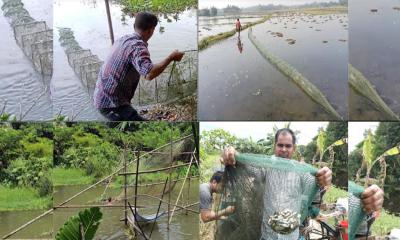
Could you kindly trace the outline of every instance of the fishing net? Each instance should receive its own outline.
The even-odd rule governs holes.
[[[59,41],[61,46],[63,47],[68,59],[68,62],[70,66],[81,81],[83,85],[86,89],[89,95],[92,96],[94,91],[95,86],[100,69],[103,63],[97,55],[92,54],[89,49],[83,49],[75,39],[73,31],[69,28],[59,28]]]
[[[30,16],[28,11],[24,7],[23,3],[19,0],[3,0],[3,4],[1,8],[3,10],[4,16],[8,18],[10,24],[13,29],[15,39],[17,43],[21,48],[26,56],[31,60],[36,71],[42,75],[45,85],[48,85],[52,74],[53,68],[53,32],[44,21],[37,21]]]
[[[384,115],[387,120],[398,120],[400,119],[387,105],[382,99],[378,93],[375,88],[365,76],[359,71],[350,64],[349,65],[349,83],[352,88],[357,92],[372,102],[377,109]]]
[[[248,32],[248,36],[252,43],[265,59],[266,59],[282,73],[298,85],[307,95],[311,97],[311,99],[317,103],[322,107],[330,114],[338,120],[342,120],[342,118],[332,106],[322,92],[299,72],[293,67],[282,59],[281,59],[273,54],[264,47],[263,47],[261,43],[252,33],[252,28],[250,28]]]
[[[133,101],[140,106],[149,104],[171,102],[190,96],[195,95],[197,88],[197,62],[198,56],[197,51],[187,51],[180,62],[175,62],[168,67],[162,74],[152,81],[148,81],[143,79],[139,82],[138,91]]]
[[[218,223],[216,239],[238,239],[242,240],[253,239],[275,239],[294,240],[299,238],[299,226],[309,214],[308,212],[311,207],[311,203],[318,192],[315,176],[317,169],[307,164],[300,163],[294,160],[283,159],[272,156],[248,154],[239,154],[235,156],[237,162],[235,167],[229,166],[225,168],[224,179],[224,190],[219,204],[221,209],[231,205],[235,207],[235,212],[225,220],[220,220]]]
[[[349,200],[349,222],[350,224],[349,229],[349,233],[350,239],[354,239],[355,236],[360,226],[363,222],[365,220],[366,216],[365,212],[363,210],[361,199],[360,200],[362,192],[363,194],[364,188],[358,185],[351,181],[348,182]]]

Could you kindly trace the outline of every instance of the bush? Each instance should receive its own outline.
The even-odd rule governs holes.
[[[53,190],[53,185],[49,178],[45,177],[41,177],[37,183],[37,187],[38,191],[40,197],[43,197],[52,194]]]

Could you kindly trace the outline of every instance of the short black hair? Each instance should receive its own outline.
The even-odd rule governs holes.
[[[139,30],[146,31],[157,26],[158,22],[158,18],[154,14],[147,12],[140,12],[136,14],[135,19],[134,28]]]
[[[214,173],[210,180],[211,183],[214,179],[217,183],[220,183],[222,181],[223,175],[224,172],[220,171],[218,171]]]
[[[294,133],[291,129],[287,128],[283,128],[281,129],[280,129],[276,132],[275,137],[275,145],[278,139],[279,135],[287,133],[291,134],[292,138],[292,144],[295,145],[296,143],[296,137]]]

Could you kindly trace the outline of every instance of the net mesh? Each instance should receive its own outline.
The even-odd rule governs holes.
[[[3,0],[3,4],[1,8],[5,17],[7,18],[13,30],[15,39],[17,43],[23,51],[26,56],[31,60],[36,71],[41,74],[45,85],[49,85],[49,84],[53,69],[53,32],[44,21],[37,21],[31,17],[28,11],[24,8],[24,4],[19,0]]]
[[[366,215],[362,208],[361,196],[362,192],[363,194],[364,188],[351,181],[348,182],[349,196],[349,224],[350,222],[349,231],[349,235],[352,240],[355,236],[361,224],[362,224],[366,217]]]
[[[82,83],[85,88],[90,96],[92,96],[100,69],[103,63],[97,55],[92,54],[89,49],[83,49],[75,39],[73,31],[69,28],[59,28],[59,41],[61,46],[63,47],[68,59],[68,63]]]
[[[235,206],[235,213],[224,220],[219,221],[216,235],[218,239],[282,239],[286,240],[299,238],[299,225],[308,215],[309,209],[314,198],[318,192],[315,176],[317,169],[307,164],[300,163],[294,160],[283,159],[272,156],[248,154],[239,154],[235,156],[237,162],[235,167],[229,166],[225,168],[224,179],[224,188],[219,205],[221,209],[230,205]]]

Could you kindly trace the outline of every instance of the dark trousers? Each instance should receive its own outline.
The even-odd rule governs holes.
[[[114,108],[107,108],[99,109],[100,113],[106,118],[110,121],[144,121],[148,120],[140,116],[136,110],[130,105],[124,105]]]

